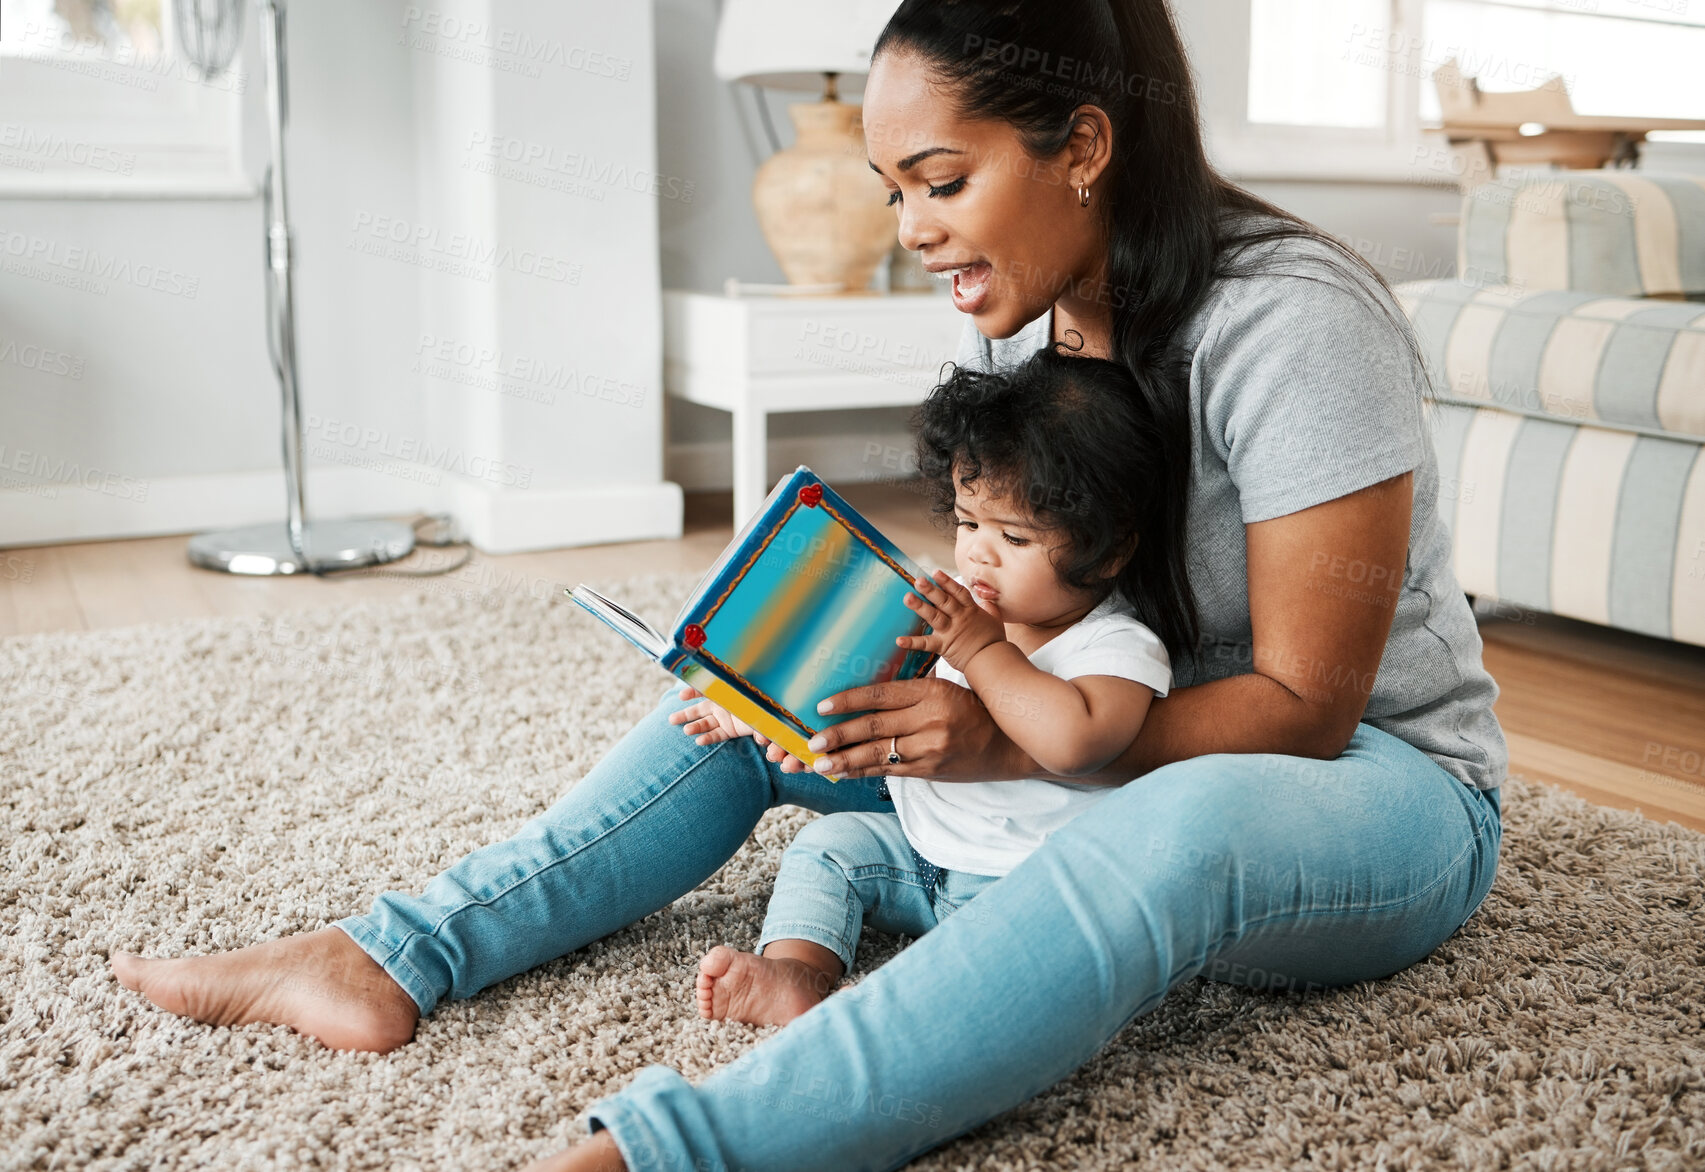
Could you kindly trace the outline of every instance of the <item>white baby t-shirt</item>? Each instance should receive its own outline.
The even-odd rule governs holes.
[[[905,836],[918,853],[938,867],[981,875],[1005,875],[1054,832],[1116,787],[1062,783],[1041,779],[977,782],[937,782],[926,779],[894,776],[887,783]],[[1172,684],[1169,656],[1159,637],[1139,620],[1123,597],[1115,592],[1075,625],[1050,640],[1029,657],[1033,665],[1063,679],[1099,675],[1112,676],[1144,684],[1164,698]],[[935,665],[936,676],[967,687],[965,676],[942,659]]]

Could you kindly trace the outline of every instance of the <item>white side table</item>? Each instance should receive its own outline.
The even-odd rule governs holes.
[[[939,382],[944,364],[954,361],[966,317],[955,310],[949,297],[933,294],[794,297],[736,296],[682,291],[664,291],[664,387],[668,395],[733,413],[734,509],[736,528],[760,506],[771,485],[766,473],[767,419],[769,413],[916,405]]]

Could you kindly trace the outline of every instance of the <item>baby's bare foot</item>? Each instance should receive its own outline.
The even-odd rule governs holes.
[[[170,1012],[215,1025],[235,1026],[258,1022],[286,1025],[335,1049],[387,1052],[411,1040],[420,1014],[412,998],[343,931],[332,927],[223,954],[177,959],[148,959],[121,952],[112,954],[111,966],[120,983]]]
[[[702,1018],[738,1021],[756,1025],[786,1024],[825,999],[837,979],[799,960],[765,957],[742,952],[723,946],[716,946],[701,961],[697,985],[697,1000]]]
[[[575,1147],[529,1164],[522,1172],[625,1172],[627,1167],[609,1131],[603,1130]]]

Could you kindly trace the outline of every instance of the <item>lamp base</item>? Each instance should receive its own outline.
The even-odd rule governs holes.
[[[796,130],[795,145],[768,158],[754,178],[752,196],[760,227],[789,282],[795,285],[839,285],[848,293],[862,292],[897,239],[894,212],[886,206],[883,182],[868,167],[860,107],[831,101],[795,104],[788,109]]]
[[[188,560],[197,567],[231,574],[265,576],[288,575],[313,571],[349,570],[387,563],[406,556],[415,548],[415,533],[409,525],[381,520],[310,522],[303,529],[304,558],[293,550],[285,522],[275,522],[201,534],[188,541]]]

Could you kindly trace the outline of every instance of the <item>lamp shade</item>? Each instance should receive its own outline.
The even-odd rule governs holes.
[[[821,89],[824,73],[865,74],[875,42],[899,0],[725,0],[715,45],[714,68],[718,78],[786,89],[813,91]]]

